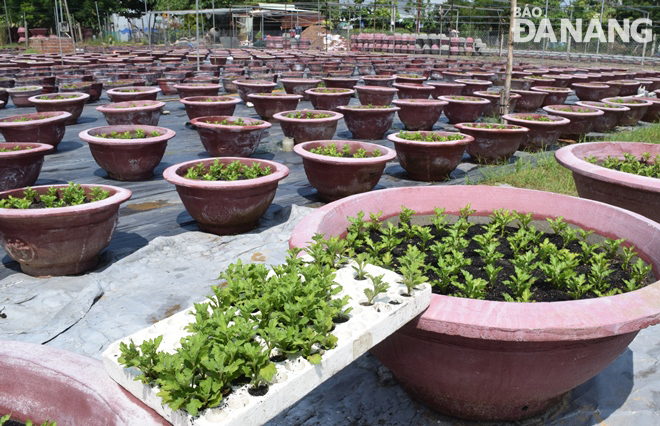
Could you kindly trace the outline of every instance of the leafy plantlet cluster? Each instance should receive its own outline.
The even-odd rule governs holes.
[[[520,129],[523,127],[512,125],[504,124],[482,123],[468,123],[463,125],[470,128],[483,129],[487,129],[508,130]]]
[[[12,152],[24,150],[28,150],[34,148],[31,146],[23,146],[17,145],[12,148],[0,148],[0,152]]]
[[[445,134],[437,132],[412,132],[400,131],[397,136],[402,139],[413,141],[430,142],[441,142],[456,141],[465,139],[464,135],[458,133],[452,134]]]
[[[216,120],[217,121],[206,120],[205,122],[209,124],[216,124],[230,126],[251,126],[260,125],[264,122],[258,120],[250,122],[243,121],[243,118],[238,118],[235,120],[225,119],[220,121]]]
[[[300,119],[315,119],[328,118],[333,117],[333,114],[315,113],[311,111],[297,111],[297,112],[285,114],[287,118]]]
[[[549,122],[551,122],[556,121],[548,117],[549,116],[541,115],[536,116],[528,115],[529,116],[519,115],[521,116],[516,116],[515,118],[528,121]]]
[[[64,100],[78,98],[81,96],[79,95],[59,95],[59,94],[54,96],[44,95],[37,97],[37,99],[42,100]]]
[[[389,109],[394,108],[393,106],[389,105],[376,105],[369,104],[365,105],[355,106],[350,106],[347,108],[354,109]]]
[[[19,122],[26,122],[31,121],[42,120],[50,117],[45,116],[39,116],[33,117],[25,116],[22,116],[11,119],[11,118],[3,120],[4,121]]]
[[[350,89],[336,88],[318,88],[313,90],[315,93],[326,94],[346,93],[350,91]]]
[[[341,151],[337,148],[336,144],[332,143],[327,145],[311,149],[310,152],[315,154],[334,157],[357,158],[378,157],[382,155],[381,151],[377,149],[371,152],[369,152],[361,148],[358,149],[355,153],[351,154],[350,144],[345,144],[341,147]]]
[[[656,155],[652,161],[650,152],[644,152],[640,158],[638,158],[634,155],[629,153],[623,153],[624,159],[620,159],[615,157],[607,156],[604,160],[600,160],[594,156],[586,157],[585,160],[591,163],[610,169],[642,176],[656,178],[660,178],[660,154]]]
[[[566,112],[581,113],[591,113],[595,112],[595,110],[591,108],[587,108],[573,107],[568,106],[566,107],[553,107],[552,109],[556,111]]]
[[[134,108],[138,106],[136,102],[132,102],[131,104],[127,105],[115,105],[115,108],[120,108],[118,109],[127,108]]]
[[[0,417],[0,426],[2,426],[9,422],[11,418],[11,413]],[[54,421],[47,420],[42,423],[41,422],[41,426],[57,426],[57,422],[55,421]],[[38,426],[29,419],[25,421],[25,426]]]
[[[203,102],[207,102],[212,103],[210,102],[216,103],[229,102],[234,100],[232,98],[224,97],[220,97],[218,98],[206,98],[201,101]]]
[[[213,163],[207,168],[204,163],[200,163],[188,169],[184,177],[188,179],[212,181],[232,181],[249,179],[253,179],[271,174],[271,170],[270,166],[262,168],[260,164],[255,162],[250,166],[244,165],[238,160],[232,162],[228,164],[220,163],[219,159],[215,159]]]
[[[469,218],[475,213],[468,204],[455,215],[446,215],[444,209],[436,208],[430,225],[415,225],[410,221],[415,212],[403,206],[396,226],[390,221],[381,224],[380,215],[371,214],[371,221],[365,221],[363,212],[351,219],[346,238],[349,247],[358,257],[358,265],[367,263],[391,269],[403,275],[402,282],[410,290],[420,283],[430,282],[435,293],[469,298],[516,302],[571,300],[614,295],[638,289],[653,281],[651,267],[638,257],[633,246],[624,246],[624,239],[590,238],[594,231],[583,230],[570,225],[561,218],[547,219],[547,233],[537,229],[532,223],[532,215],[503,209],[494,211],[486,223],[477,223]]]
[[[206,409],[218,406],[232,391],[232,387],[249,383],[248,391],[253,394],[263,394],[277,372],[275,362],[291,356],[303,356],[312,364],[319,364],[325,351],[335,347],[338,339],[331,333],[334,323],[348,314],[348,295],[343,298],[333,297],[343,289],[334,282],[335,270],[326,260],[340,240],[326,241],[321,236],[307,249],[309,253],[323,253],[324,259],[315,258],[314,263],[305,263],[298,257],[299,249],[290,250],[285,264],[274,266],[271,271],[263,264],[232,264],[221,276],[224,284],[214,287],[207,303],[195,304],[194,319],[186,328],[191,334],[181,340],[181,346],[173,354],[158,350],[163,336],[144,341],[139,346],[132,342],[120,344],[121,356],[118,360],[123,366],[138,368],[141,372],[138,381],[161,388],[158,394],[173,410],[183,409],[193,416]]]
[[[160,132],[155,130],[148,133],[142,128],[139,128],[134,131],[118,132],[114,131],[110,133],[103,133],[95,135],[91,135],[99,138],[114,139],[141,139],[161,136]]]
[[[55,208],[73,206],[99,201],[108,198],[110,195],[109,191],[102,190],[100,187],[94,187],[90,193],[87,195],[81,185],[70,182],[67,187],[58,189],[52,186],[48,188],[45,194],[39,195],[34,189],[27,187],[23,192],[23,197],[14,197],[10,195],[6,198],[0,200],[0,208],[24,209],[35,208]]]

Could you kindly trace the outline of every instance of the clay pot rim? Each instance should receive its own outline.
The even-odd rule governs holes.
[[[511,89],[511,93],[514,93],[522,95],[532,95],[543,96],[545,97],[548,93],[549,92],[537,91],[528,90],[516,89]]]
[[[297,83],[302,84],[306,83],[311,84],[318,84],[322,82],[322,80],[321,79],[309,78],[284,78],[279,80],[280,82],[285,83]]]
[[[491,86],[494,84],[490,81],[484,80],[461,79],[454,80],[458,83],[469,85],[469,84],[474,85],[478,85]]]
[[[360,77],[364,80],[370,80],[368,79],[377,80],[395,80],[397,76],[393,75],[369,75]]]
[[[431,105],[436,106],[444,106],[448,104],[448,102],[443,100],[435,99],[398,99],[392,101],[392,104],[404,106],[408,107],[411,106],[427,106]]]
[[[640,99],[648,101],[652,103],[653,104],[660,104],[660,98],[642,97],[636,97],[636,99]]]
[[[209,157],[211,158],[197,159],[175,164],[167,168],[163,173],[163,178],[168,182],[177,186],[202,189],[233,190],[244,190],[253,187],[280,181],[289,175],[290,171],[288,167],[280,163],[268,160],[254,158],[232,157]],[[266,166],[270,166],[272,171],[269,175],[251,179],[232,181],[208,181],[188,179],[180,175],[178,172],[185,170],[200,163],[213,163],[217,158],[222,163],[227,164],[237,160],[244,164],[250,165],[253,163],[258,163]]]
[[[585,108],[590,109],[593,111],[585,112],[569,111],[565,111],[557,110],[557,108],[570,108],[578,106],[576,105],[548,105],[541,108],[550,114],[563,115],[579,117],[593,117],[603,115],[604,111],[595,108],[589,107],[578,107],[581,108]]]
[[[352,81],[357,82],[359,81],[361,77],[359,76],[357,77],[322,77],[321,80],[324,81]]]
[[[91,189],[99,186],[103,190],[109,191],[113,194],[106,199],[90,203],[80,205],[55,208],[33,209],[10,209],[6,208],[0,209],[0,218],[8,219],[15,218],[42,218],[45,216],[53,216],[57,217],[77,215],[77,214],[97,211],[113,205],[121,204],[131,198],[132,194],[131,190],[116,186],[100,184],[80,184],[81,187]],[[69,184],[56,184],[54,185],[43,185],[30,187],[36,191],[45,193],[51,186],[58,188],[66,188]],[[0,192],[0,198],[10,195],[15,196],[22,194],[25,188],[14,189]]]
[[[474,137],[458,132],[434,131],[417,131],[424,134],[431,133],[446,135],[450,135],[461,134],[464,138],[459,140],[427,142],[425,141],[417,141],[409,140],[398,137],[400,131],[387,136],[387,139],[397,144],[406,144],[424,147],[440,147],[455,146],[466,145],[474,141]]]
[[[28,99],[31,103],[36,104],[41,104],[54,105],[78,101],[86,101],[90,96],[89,94],[78,92],[65,92],[61,93],[53,93],[36,95],[29,98]],[[39,99],[40,97],[45,96],[49,97],[66,96],[70,96],[75,95],[78,97],[67,99]]]
[[[344,117],[344,115],[335,111],[323,110],[309,110],[307,111],[316,114],[332,114],[331,117],[306,119],[298,118],[292,118],[286,117],[286,114],[302,112],[306,110],[291,110],[289,111],[285,111],[274,114],[273,118],[284,122],[295,123],[321,123],[325,122],[338,121]]]
[[[128,111],[130,112],[142,110],[154,110],[162,108],[166,105],[163,101],[145,100],[137,100],[135,101],[127,101],[117,102],[111,103],[97,107],[96,110],[103,113],[120,113]],[[140,105],[133,107],[116,108],[118,105],[138,103],[139,102],[147,105]]]
[[[450,95],[448,96],[439,96],[438,99],[445,101],[449,103],[463,104],[474,105],[482,105],[491,104],[490,100],[473,96]],[[459,100],[451,99],[451,96],[458,96],[465,97],[467,100]]]
[[[651,143],[633,142],[593,142],[566,146],[561,148],[555,152],[555,158],[561,165],[575,173],[600,181],[620,185],[632,189],[655,192],[656,194],[660,189],[658,179],[634,174],[611,169],[585,161],[584,157],[588,155],[593,155],[591,149],[602,147],[610,147],[615,148],[609,155],[627,152],[626,147],[634,146],[643,146],[647,148],[649,152],[655,151],[660,155],[660,145]]]
[[[503,120],[512,121],[523,123],[533,123],[534,125],[553,126],[563,126],[570,123],[570,119],[563,117],[552,115],[541,114],[535,113],[512,113],[501,116]],[[519,116],[541,116],[551,118],[552,122],[544,121],[526,120],[517,118]]]
[[[472,94],[478,97],[488,97],[497,98],[499,99],[501,95],[499,94],[494,94],[490,93],[487,91],[476,91]],[[522,97],[523,96],[517,93],[510,93],[510,98],[513,99],[518,99]]]
[[[462,83],[448,82],[428,82],[424,83],[433,87],[439,86],[440,87],[451,87],[462,88],[466,86],[467,85]]]
[[[638,290],[614,296],[573,301],[522,303],[479,300],[432,294],[430,307],[416,320],[416,329],[436,333],[488,340],[544,342],[551,341],[575,341],[608,337],[629,333],[660,322],[660,281]],[[580,220],[588,209],[590,215],[615,217],[600,227],[599,233],[625,237],[616,226],[620,226],[623,221],[648,230],[648,236],[660,236],[660,225],[638,214],[613,206],[591,200],[540,191],[515,188],[476,186],[421,186],[385,189],[369,193],[354,195],[326,205],[307,216],[294,228],[289,243],[290,247],[305,247],[311,242],[311,235],[327,230],[322,225],[343,220],[345,216],[356,216],[357,212],[366,209],[365,200],[386,210],[385,218],[392,217],[402,204],[423,214],[433,214],[433,210],[423,208],[434,203],[428,200],[445,200],[444,204],[453,206],[448,211],[458,213],[458,202],[463,203],[471,195],[471,207],[477,210],[476,215],[486,215],[498,208],[514,208],[521,213],[536,212],[534,220],[562,216],[570,223],[584,223],[583,227],[589,227],[589,223]],[[633,241],[637,248],[640,241]]]
[[[273,88],[277,86],[277,83],[271,82],[273,81],[261,80],[232,80],[232,83],[236,85],[237,86],[245,86],[264,87],[269,86]]]
[[[26,157],[34,155],[43,155],[53,150],[55,148],[52,145],[40,143],[22,142],[0,142],[0,148],[11,148],[16,146],[33,147],[30,149],[24,149],[16,151],[0,152],[0,159],[7,159],[19,157]]]
[[[352,89],[340,88],[313,88],[305,90],[306,95],[307,94],[321,96],[352,96],[356,91]],[[332,93],[328,93],[318,92],[318,90],[329,90],[327,89],[333,90],[331,89],[345,90],[341,92]]]
[[[453,125],[454,127],[465,131],[472,131],[476,133],[482,132],[485,133],[502,133],[506,134],[525,133],[529,132],[531,130],[528,128],[520,125],[514,124],[497,124],[503,126],[507,126],[506,129],[501,129],[481,127],[475,127],[467,126],[470,124],[487,125],[492,123],[457,123]],[[508,126],[513,126],[509,128]]]
[[[635,97],[612,97],[608,98],[604,98],[600,100],[602,101],[619,105],[622,105],[628,107],[647,107],[653,105],[653,102],[648,101],[644,101],[646,100]],[[612,102],[611,99],[623,99],[642,100],[645,102],[643,103],[630,103]]]
[[[598,101],[578,101],[575,105],[586,107],[588,107],[605,111],[622,112],[631,111],[628,107],[623,105],[615,104],[619,106],[618,108],[614,108],[603,106],[609,103]],[[592,105],[595,103],[603,105]]]
[[[611,80],[604,83],[609,84],[607,83],[616,84],[627,85],[631,86],[641,84],[639,81],[635,80]]]
[[[43,90],[43,86],[31,85],[29,86],[21,86],[10,88],[4,88],[10,96],[11,95],[20,95],[24,93],[39,91]],[[26,88],[30,88],[32,90],[23,90]]]
[[[178,90],[179,89],[214,89],[218,89],[222,88],[222,84],[207,83],[202,83],[194,84],[196,83],[189,84],[183,83],[181,84],[177,84],[173,85],[173,88]],[[197,85],[199,84],[204,84],[202,85]]]
[[[415,83],[407,83],[403,82],[405,83],[394,83],[393,86],[394,87],[398,89],[400,88],[405,89],[415,89],[425,91],[429,91],[429,92],[434,90],[436,89],[432,86],[426,85],[427,84]]]
[[[394,93],[398,93],[399,89],[392,87],[378,86],[374,86],[365,85],[361,86],[356,86],[353,88],[359,92],[361,91],[368,92],[379,92]]]
[[[530,91],[542,91],[548,93],[548,94],[555,93],[569,94],[573,91],[569,88],[562,88],[550,86],[534,86],[530,88]]]
[[[114,147],[143,145],[166,142],[176,136],[176,131],[159,126],[143,125],[138,125],[132,124],[130,125],[113,125],[101,126],[84,130],[78,133],[78,137],[89,144],[104,145]],[[150,137],[138,139],[120,139],[102,138],[91,135],[89,131],[98,131],[101,129],[108,129],[107,134],[113,131],[122,132],[136,130],[139,128],[148,132],[157,130],[165,133],[155,137]]]
[[[194,126],[208,129],[219,130],[224,130],[230,132],[244,132],[270,128],[273,125],[269,122],[258,118],[231,116],[204,116],[202,117],[198,117],[191,120],[191,124]],[[253,122],[252,123],[259,121],[261,123],[247,126],[240,126],[216,124],[203,121],[211,119],[214,121],[230,120],[234,121],[240,118],[247,123]]]
[[[187,97],[179,99],[179,103],[180,102],[185,105],[193,105],[197,106],[218,104],[227,105],[237,104],[241,102],[241,98],[224,95],[218,95],[216,96],[197,96]],[[207,98],[226,99],[226,101],[214,102],[208,102],[197,100],[200,99],[209,99]]]
[[[353,140],[317,140],[300,143],[294,146],[294,152],[305,159],[307,159],[328,164],[345,165],[349,164],[353,165],[386,163],[392,160],[396,157],[396,151],[390,148],[377,144]],[[373,150],[377,149],[381,151],[381,156],[377,157],[356,158],[344,157],[334,157],[317,154],[310,152],[307,148],[313,144],[321,144],[326,146],[332,143],[341,144],[358,145],[364,149],[369,150]]]
[[[124,96],[128,96],[139,93],[158,93],[162,91],[159,87],[145,86],[121,86],[123,87],[118,87],[106,90],[107,94]],[[124,89],[137,90],[137,92],[123,92]]]
[[[28,127],[36,124],[39,125],[47,123],[56,123],[67,119],[72,116],[69,112],[61,111],[47,111],[45,112],[38,112],[5,117],[0,118],[0,128],[5,127],[11,128],[14,127]],[[3,120],[14,119],[18,117],[31,116],[42,116],[47,114],[47,118],[35,120],[13,122],[15,121],[5,121]]]
[[[606,89],[611,87],[611,85],[604,83],[573,83],[572,85],[573,87],[584,88],[591,88]]]

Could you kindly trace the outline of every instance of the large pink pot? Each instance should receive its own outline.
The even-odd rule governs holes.
[[[629,110],[629,108],[621,105],[613,104],[609,104],[605,102],[593,101],[578,101],[575,105],[592,108],[603,111],[603,115],[596,118],[594,125],[592,129],[595,132],[608,132],[614,129],[619,123],[624,114]]]
[[[483,164],[489,164],[501,162],[508,160],[519,148],[529,130],[528,128],[516,125],[507,124],[501,125],[497,124],[493,125],[488,123],[460,123],[454,125],[461,133],[469,135],[473,137],[474,141],[467,146],[467,152],[474,161]],[[488,128],[490,127],[505,127],[503,128]]]
[[[630,108],[629,111],[625,111],[619,122],[619,125],[626,126],[634,126],[644,117],[649,107],[653,105],[653,103],[640,98],[632,97],[615,97],[611,98],[606,98],[602,99],[603,102],[612,103]]]
[[[655,221],[660,223],[660,179],[646,177],[610,169],[585,161],[585,158],[593,156],[602,161],[609,156],[616,158],[623,159],[623,154],[628,153],[640,158],[644,152],[650,152],[652,159],[660,153],[660,145],[649,143],[627,142],[597,142],[566,146],[555,152],[556,160],[563,166],[572,171],[573,176],[579,196],[617,206],[643,215]]]
[[[279,112],[295,110],[303,96],[299,95],[283,93],[252,93],[247,95],[249,101],[253,104],[255,111],[262,119],[275,122],[278,120],[272,119],[274,115]]]
[[[365,85],[370,86],[393,87],[394,81],[395,83],[396,77],[394,76],[372,75],[367,75],[362,77],[363,81],[364,81]]]
[[[88,195],[95,186],[110,192],[110,197],[100,201],[69,207],[19,210],[6,208],[0,209],[0,243],[9,256],[20,264],[21,269],[24,273],[35,276],[55,276],[79,274],[92,268],[98,263],[98,255],[109,244],[118,221],[119,205],[130,198],[131,191],[119,187],[100,185],[82,185]],[[10,196],[23,197],[23,189],[15,189],[0,193],[0,199]],[[31,188],[41,194],[45,194],[49,187],[44,185]],[[54,185],[58,190],[68,185]]]
[[[438,99],[448,103],[444,108],[444,113],[450,123],[475,122],[479,119],[490,104],[489,100],[477,97],[457,96],[440,96]]]
[[[572,91],[567,88],[563,88],[548,86],[533,86],[529,91],[535,91],[547,93],[541,105],[541,106],[552,105],[560,105],[565,103],[568,97]]]
[[[206,151],[211,155],[217,157],[250,157],[258,147],[263,136],[264,131],[273,125],[268,122],[251,118],[228,116],[209,116],[207,117],[199,117],[191,120],[191,124],[197,128],[200,139]],[[228,125],[218,124],[226,119],[230,122],[234,122],[240,118],[246,125]]]
[[[430,94],[434,99],[438,99],[441,96],[446,96],[461,95],[462,91],[465,86],[465,84],[449,82],[427,82],[424,84],[434,87],[434,91]]]
[[[392,87],[376,86],[355,86],[353,90],[356,90],[361,105],[390,105],[398,91],[398,89]]]
[[[323,110],[313,110],[312,113],[317,114],[330,114],[330,117],[308,119],[290,118],[286,115],[298,113],[302,111],[285,111],[274,114],[273,118],[279,121],[284,136],[294,139],[294,144],[316,140],[332,140],[337,127],[338,121],[345,117],[344,115],[338,112]]]
[[[185,106],[186,112],[190,120],[201,117],[210,116],[233,116],[237,104],[238,104],[242,101],[238,98],[226,96],[197,96],[193,97],[183,98],[179,100]],[[208,98],[214,101],[212,102],[207,102]]]
[[[181,83],[173,85],[173,87],[177,92],[181,99],[189,97],[202,96],[217,96],[219,91],[222,86],[218,84],[202,83]]]
[[[249,94],[258,93],[270,93],[278,84],[271,81],[257,80],[235,80],[232,82],[236,87],[237,91],[242,101],[247,104]]]
[[[96,108],[97,111],[102,112],[109,125],[128,125],[135,124],[157,126],[159,121],[162,110],[165,106],[164,102],[148,100],[142,101],[130,101],[107,104]]]
[[[411,83],[396,83],[392,86],[400,91],[397,93],[398,99],[429,99],[430,95],[435,90],[434,87],[425,84]]]
[[[355,92],[354,90],[345,88],[315,88],[313,89],[309,89],[305,91],[315,109],[324,110],[338,111],[338,107],[348,105]]]
[[[155,101],[161,89],[157,87],[137,86],[116,88],[107,90],[106,93],[112,102],[120,102],[144,100],[150,100]]]
[[[93,157],[99,166],[107,172],[110,178],[122,181],[137,181],[147,179],[154,175],[154,170],[160,163],[165,152],[168,140],[175,136],[176,132],[167,128],[144,125],[120,125],[116,126],[107,126],[88,129],[80,132],[79,137],[88,144]],[[133,132],[139,129],[144,130],[148,137],[137,139],[124,139],[99,137],[103,134]],[[150,136],[153,131],[158,131],[159,136]]]
[[[394,143],[400,165],[408,174],[412,180],[439,182],[449,179],[451,172],[456,169],[462,158],[466,148],[475,138],[464,134],[462,139],[442,142],[431,142],[407,140],[400,137],[398,132],[387,136],[387,139]],[[442,132],[432,132],[442,136],[455,135],[458,133]],[[426,136],[429,132],[422,131],[422,135]]]
[[[351,133],[353,139],[375,140],[383,138],[392,125],[395,114],[401,108],[389,106],[378,106],[370,108],[357,106],[340,106],[336,109],[344,115],[344,119],[347,127]]]
[[[660,122],[660,98],[642,97],[640,99],[651,102],[652,104],[648,106],[647,110],[643,117],[642,117],[641,121],[649,122],[651,123]],[[658,80],[660,84],[660,79],[658,79]]]
[[[551,115],[537,114],[518,113],[502,115],[502,117],[507,123],[527,127],[530,131],[526,133],[520,145],[520,149],[531,151],[535,151],[544,150],[557,142],[563,128],[570,123],[570,119]],[[548,121],[535,121],[543,119]],[[532,118],[532,120],[526,119],[527,118]]]
[[[45,154],[52,150],[52,146],[46,144],[32,143],[6,143],[0,143],[0,149],[5,149],[9,151],[0,152],[0,191],[24,187],[31,186],[35,183],[42,168]],[[19,150],[13,150],[17,146],[24,148]]]
[[[309,95],[305,91],[309,89],[316,88],[322,81],[318,79],[306,78],[301,78],[297,79],[293,78],[282,78],[280,80],[287,94],[292,94],[299,95],[303,96],[303,100],[309,100]]]
[[[100,424],[120,426],[143,425],[168,425],[169,423],[126,391],[109,377],[100,361],[91,358],[48,346],[11,341],[1,341],[0,346],[0,368],[3,385],[0,389],[0,412],[7,414],[11,413],[13,419],[24,422],[29,419],[36,425],[49,420],[64,425],[89,425]]]
[[[431,130],[442,114],[443,109],[447,102],[439,100],[429,99],[400,99],[392,102],[395,106],[399,107],[398,116],[407,130],[415,131],[416,130]]]
[[[164,171],[163,176],[169,182],[175,185],[178,193],[187,211],[198,224],[201,230],[220,235],[235,234],[249,231],[257,226],[259,218],[266,212],[274,198],[279,181],[285,178],[289,173],[289,169],[282,164],[266,160],[249,158],[222,157],[218,159],[223,164],[229,164],[235,161],[239,161],[244,165],[251,166],[255,163],[260,164],[262,168],[271,167],[271,174],[257,178],[233,181],[212,181],[192,180],[184,177],[188,169],[201,163],[208,168],[216,159],[194,160],[173,165]]]
[[[501,91],[474,91],[474,96],[486,99],[490,101],[490,103],[485,110],[483,115],[486,117],[493,117],[498,118],[501,114],[501,98],[502,94]],[[521,97],[521,95],[514,93],[510,93],[509,107],[509,111],[513,111],[517,102]]]
[[[561,130],[561,136],[565,138],[569,138],[577,140],[581,137],[591,132],[596,121],[600,117],[604,115],[603,111],[594,108],[571,105],[549,105],[542,108],[549,114],[567,118],[571,121]]]
[[[541,107],[548,92],[542,92],[527,90],[513,90],[512,88],[511,93],[515,93],[521,96],[516,103],[513,111],[518,112],[534,112]]]
[[[515,420],[535,415],[560,401],[567,392],[599,373],[620,355],[641,329],[660,322],[660,282],[636,291],[610,297],[566,302],[508,303],[433,295],[428,309],[373,349],[372,353],[391,370],[408,393],[431,408],[456,417],[484,420]],[[421,215],[433,215],[435,207],[444,207],[448,213],[458,215],[460,209],[469,204],[478,216],[487,216],[497,209],[515,210],[520,213],[531,213],[537,221],[562,216],[565,221],[613,238],[626,238],[626,244],[635,244],[644,260],[651,263],[656,277],[660,272],[660,225],[635,213],[594,201],[545,192],[492,186],[427,186],[389,189],[353,196],[322,207],[306,217],[293,229],[290,247],[306,247],[314,234],[321,233],[326,238],[345,235],[350,223],[346,217],[356,217],[359,212],[382,212],[382,219],[398,215],[403,204]]]
[[[65,111],[70,113],[72,115],[65,121],[65,125],[76,124],[83,110],[85,103],[90,97],[90,95],[83,93],[66,93],[64,94],[45,94],[31,97],[28,99],[35,107],[38,112]],[[65,98],[70,96],[71,98],[65,99],[57,99],[60,98]]]
[[[303,158],[304,169],[310,184],[317,189],[320,198],[327,202],[336,200],[347,196],[370,191],[376,186],[383,172],[387,162],[393,160],[396,155],[395,151],[380,145],[357,141],[324,140],[326,141],[311,141],[294,146],[294,151]],[[343,146],[350,145],[352,155],[360,148],[370,153],[377,149],[382,153],[379,157],[354,158],[334,157],[316,154],[310,152],[313,148],[335,144],[341,153]]]
[[[604,98],[609,96],[614,91],[618,92],[618,87],[600,83],[574,83],[572,87],[576,95],[580,101],[599,101]]]
[[[66,121],[72,114],[62,111],[53,112],[33,113],[7,117],[0,119],[0,131],[7,142],[33,142],[49,144],[55,147],[60,143],[65,133],[65,125]],[[40,118],[27,121],[12,121],[22,118]]]

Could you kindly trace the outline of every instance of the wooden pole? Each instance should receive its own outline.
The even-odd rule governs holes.
[[[510,96],[513,62],[513,48],[515,21],[515,16],[514,12],[516,7],[516,0],[511,0],[511,8],[510,21],[509,34],[507,58],[507,64],[506,69],[504,90],[502,104],[503,114],[508,114],[510,105]]]
[[[28,48],[28,44],[29,32],[26,19],[25,12],[23,13],[24,17],[24,21],[25,35],[25,45],[26,51]]]
[[[9,12],[7,8],[6,0],[4,0],[4,6],[6,19],[8,35],[8,39],[10,46],[11,49],[13,49],[13,44],[11,34],[9,19]]]
[[[64,0],[64,5],[68,20],[69,24],[69,27],[71,35],[74,51],[75,54],[76,50],[75,30],[73,26],[73,22],[71,18],[70,12],[69,12],[67,0]]]
[[[100,35],[102,42],[104,41],[103,30],[101,26],[100,16],[99,13],[98,7],[98,3],[99,2],[95,1],[96,12],[97,16],[98,24]]]

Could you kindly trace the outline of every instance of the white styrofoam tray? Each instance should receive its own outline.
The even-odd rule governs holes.
[[[337,324],[333,332],[338,339],[337,346],[323,354],[321,365],[312,365],[303,356],[275,363],[278,371],[264,396],[250,396],[247,391],[247,386],[235,387],[229,396],[217,407],[204,411],[194,418],[184,411],[173,411],[157,396],[158,388],[145,385],[134,379],[140,373],[135,369],[124,368],[117,360],[121,354],[119,347],[121,342],[128,343],[131,339],[139,346],[143,341],[164,335],[159,349],[170,353],[180,346],[180,339],[188,334],[184,327],[194,319],[194,307],[189,308],[157,323],[111,344],[103,354],[103,361],[107,372],[114,380],[143,402],[176,426],[255,425],[264,423],[294,403],[429,307],[432,289],[428,283],[417,286],[412,297],[403,296],[407,289],[400,282],[400,274],[368,264],[365,271],[372,275],[384,275],[384,279],[390,286],[388,292],[379,294],[371,306],[360,305],[367,302],[363,290],[372,286],[369,280],[356,281],[351,265],[337,271],[335,281],[344,288],[336,297],[350,296],[349,304],[353,309],[349,314],[349,321]]]

